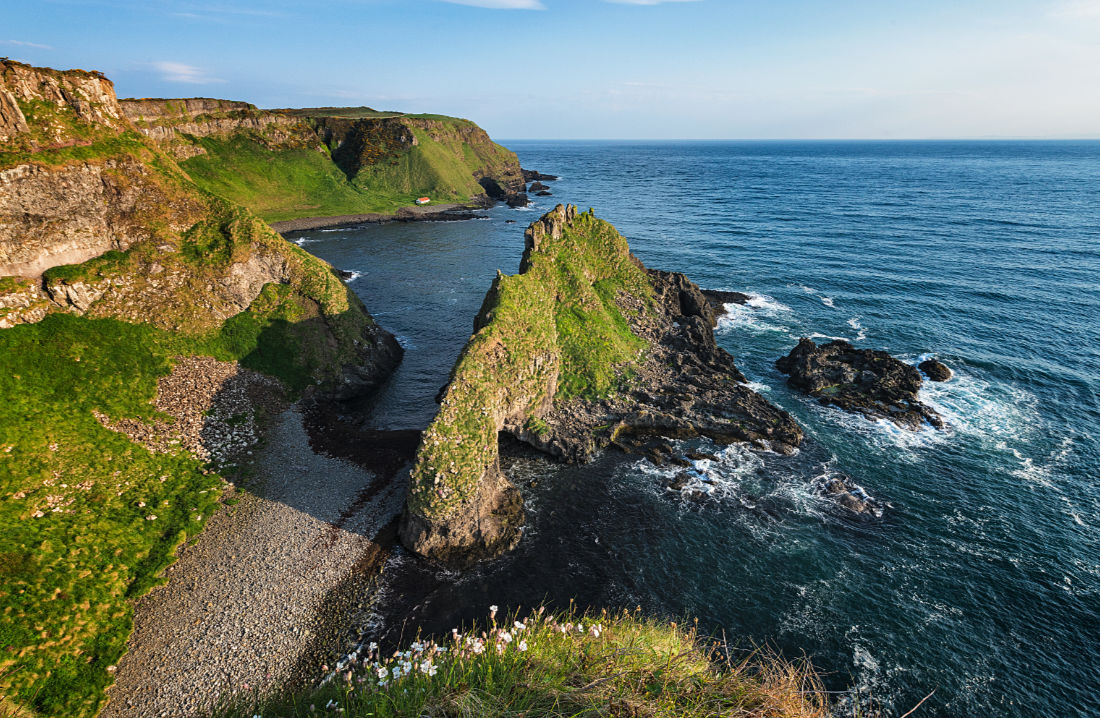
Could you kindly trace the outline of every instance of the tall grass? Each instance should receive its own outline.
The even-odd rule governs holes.
[[[499,620],[494,606],[483,630],[454,631],[441,642],[420,641],[384,657],[374,643],[341,662],[320,687],[306,694],[239,702],[221,713],[222,718],[261,716],[265,718],[338,714],[351,718],[412,716],[438,718],[578,718],[582,716],[646,716],[676,718],[715,716],[787,718],[824,718],[830,714],[827,696],[809,665],[803,661],[790,662],[768,651],[736,652],[720,641],[701,636],[694,625],[681,626],[644,617],[639,611],[610,614],[547,613],[539,610],[525,617],[515,614]]]

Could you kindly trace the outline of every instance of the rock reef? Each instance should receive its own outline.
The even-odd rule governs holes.
[[[443,395],[439,414],[425,432],[414,468],[400,534],[405,545],[425,557],[461,567],[505,551],[518,541],[524,516],[518,491],[501,472],[497,443],[501,430],[563,461],[584,462],[611,445],[631,452],[648,453],[656,437],[685,438],[705,436],[721,443],[749,442],[758,447],[789,454],[800,442],[803,434],[791,417],[748,388],[730,355],[716,345],[713,330],[716,320],[714,305],[695,284],[681,274],[647,269],[631,254],[624,238],[610,224],[562,204],[528,227],[519,275],[497,275],[475,322],[475,332],[458,361]]]
[[[919,401],[918,392],[922,384],[920,372],[916,368],[897,359],[883,351],[856,348],[846,341],[838,340],[819,345],[809,338],[802,338],[789,355],[776,361],[776,368],[789,376],[787,385],[817,399],[822,405],[832,405],[850,412],[860,414],[872,420],[885,419],[904,429],[917,431],[926,423],[938,428],[943,428],[943,420],[936,411]]]

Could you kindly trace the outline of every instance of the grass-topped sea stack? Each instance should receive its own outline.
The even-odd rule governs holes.
[[[529,227],[519,275],[497,275],[475,322],[475,333],[457,362],[437,416],[425,432],[412,476],[401,538],[420,555],[461,566],[509,549],[519,538],[524,513],[518,491],[499,470],[498,433],[502,430],[564,461],[586,461],[608,444],[659,459],[666,446],[653,437],[690,438],[704,436],[723,443],[744,442],[786,453],[799,444],[802,433],[790,416],[747,388],[730,355],[715,345],[715,310],[702,291],[683,275],[646,269],[630,252],[626,240],[608,223],[561,204]]]

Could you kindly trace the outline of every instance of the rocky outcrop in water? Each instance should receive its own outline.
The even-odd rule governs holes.
[[[557,176],[542,173],[532,170],[522,169],[522,175],[525,182],[530,182],[534,181],[536,182],[555,181],[559,179]]]
[[[563,461],[586,462],[608,445],[653,457],[661,438],[707,437],[720,443],[743,442],[787,454],[799,444],[803,434],[791,417],[748,388],[730,355],[716,345],[713,329],[717,320],[713,303],[683,274],[645,269],[612,226],[574,208],[560,205],[529,227],[519,275],[496,277],[476,320],[474,333],[443,392],[441,410],[424,435],[411,480],[408,504],[400,533],[406,546],[424,556],[460,567],[497,554],[518,542],[523,510],[515,488],[501,473],[496,440],[501,430]]]
[[[931,381],[940,382],[945,382],[950,380],[953,375],[951,369],[941,362],[934,359],[929,359],[918,364],[918,369],[926,375]]]
[[[788,385],[815,398],[824,405],[831,405],[875,420],[886,419],[905,429],[917,431],[926,423],[941,429],[944,422],[937,412],[919,401],[918,394],[922,381],[920,373],[916,368],[897,359],[883,351],[856,348],[846,341],[837,340],[821,345],[803,337],[789,355],[776,361],[776,368],[789,376]]]

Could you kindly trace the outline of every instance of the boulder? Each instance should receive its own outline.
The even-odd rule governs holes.
[[[941,362],[934,359],[930,359],[922,362],[918,365],[919,370],[925,374],[929,380],[937,382],[945,382],[951,379],[953,375],[951,369]]]
[[[816,398],[824,405],[832,405],[874,420],[886,419],[905,429],[916,431],[926,422],[937,428],[945,426],[939,414],[919,401],[918,392],[922,384],[920,372],[916,368],[897,359],[883,351],[856,348],[843,339],[820,345],[803,337],[789,355],[776,361],[776,369],[788,375],[788,386]]]

